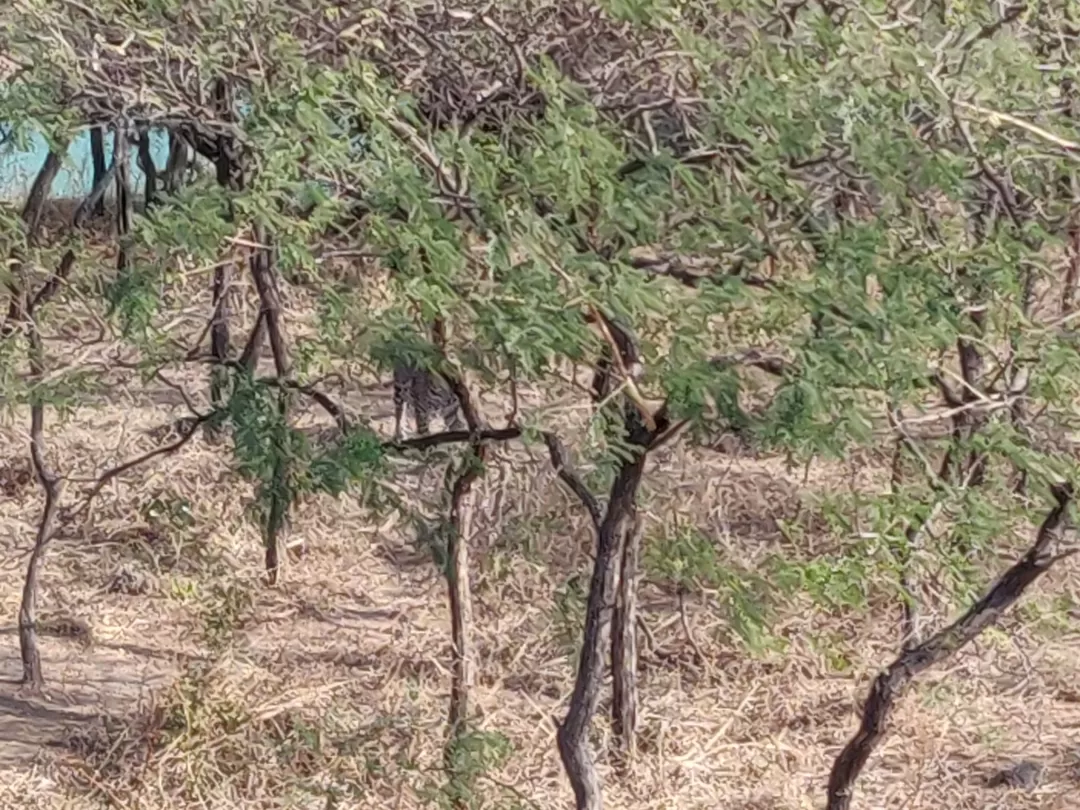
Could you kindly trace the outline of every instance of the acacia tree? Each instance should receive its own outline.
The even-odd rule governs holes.
[[[1073,114],[1075,12],[1066,1],[949,10],[934,2],[786,5],[750,0],[700,5],[610,2],[549,12],[524,3],[464,4],[452,14],[399,6],[354,16],[293,1],[162,3],[148,9],[19,1],[8,34],[21,73],[8,98],[23,100],[46,87],[82,123],[112,126],[122,147],[128,121],[163,126],[215,166],[215,181],[178,189],[171,169],[170,197],[130,225],[110,294],[146,369],[200,360],[198,349],[164,350],[168,304],[157,295],[177,254],[215,266],[208,325],[216,376],[208,419],[227,413],[239,468],[256,479],[268,573],[278,571],[278,535],[300,495],[385,475],[384,454],[399,451],[326,395],[315,379],[333,367],[421,362],[447,375],[465,408],[469,430],[408,442],[410,449],[465,442],[481,458],[486,442],[543,435],[560,476],[582,501],[596,530],[597,547],[575,689],[558,741],[580,808],[600,808],[600,784],[586,743],[610,642],[619,747],[632,754],[634,729],[636,497],[649,457],[665,440],[734,428],[764,449],[810,458],[894,443],[893,491],[846,511],[872,522],[874,540],[848,544],[840,553],[876,562],[901,608],[897,640],[908,648],[870,698],[862,740],[838,759],[830,800],[838,809],[882,727],[881,694],[903,685],[898,679],[952,654],[1050,564],[1048,528],[1028,559],[949,633],[921,640],[919,571],[938,566],[966,593],[1001,528],[1042,508],[1033,494],[1051,487],[1058,504],[1046,526],[1060,527],[1077,463],[1069,448],[1047,441],[1072,429],[1080,370],[1068,327],[1076,287],[1074,142],[1064,130]],[[593,419],[573,448],[607,472],[611,493],[604,506],[573,472],[564,429],[542,406],[522,412],[514,395],[520,386],[556,388],[566,360],[594,366]],[[451,738],[466,724],[469,682],[465,494],[477,470],[466,464],[451,499],[448,581],[454,640]],[[380,308],[317,260],[333,249],[376,257],[389,274],[390,303]],[[238,362],[229,351],[228,287],[237,247],[246,261],[260,309]],[[312,397],[342,428],[339,442],[316,448],[291,422],[290,396]],[[289,348],[283,325],[293,285],[310,294],[320,311],[318,338]],[[466,379],[515,402],[508,425],[491,429]],[[75,41],[60,57],[44,58],[56,30]],[[269,336],[274,374],[258,375],[259,346]],[[102,54],[90,44],[97,33],[114,48]],[[1059,279],[1053,249],[1069,259]]]
[[[22,683],[34,690],[40,690],[45,681],[37,642],[36,623],[40,576],[46,553],[61,516],[71,517],[84,511],[106,483],[137,466],[181,448],[191,436],[191,431],[172,444],[162,446],[100,473],[78,503],[63,506],[63,476],[47,458],[46,416],[54,396],[50,388],[78,378],[83,369],[69,367],[49,368],[42,337],[42,313],[54,298],[64,293],[81,252],[77,233],[96,209],[109,178],[117,178],[117,232],[123,240],[130,222],[129,190],[126,186],[127,171],[116,167],[125,156],[121,144],[124,135],[119,129],[112,166],[75,210],[67,247],[61,241],[62,256],[55,268],[43,276],[33,270],[44,259],[53,260],[54,246],[43,244],[41,227],[50,189],[61,166],[69,140],[66,132],[56,139],[38,173],[18,221],[6,223],[4,245],[10,252],[9,310],[0,333],[9,343],[22,337],[25,347],[27,389],[14,391],[11,405],[29,404],[30,460],[45,497],[27,567],[18,618],[20,650],[23,666]],[[126,252],[122,245],[118,251],[120,269],[124,267]]]
[[[619,105],[587,104],[537,68],[500,23],[480,22],[504,35],[527,88],[544,99],[542,118],[496,130],[500,148],[483,151],[486,135],[444,125],[455,118],[430,100],[421,137],[385,108],[367,132],[381,155],[399,141],[419,161],[444,199],[385,222],[399,252],[450,234],[446,219],[495,243],[531,248],[533,257],[490,270],[532,313],[544,307],[544,284],[556,283],[561,299],[624,314],[665,350],[646,381],[625,387],[635,402],[650,384],[669,390],[679,417],[707,423],[708,410],[772,445],[809,455],[838,454],[891,433],[901,449],[896,493],[873,506],[887,546],[847,551],[891,557],[906,613],[900,636],[918,655],[916,569],[938,560],[958,579],[972,569],[972,551],[998,539],[1000,524],[1032,504],[1001,493],[1035,477],[1044,485],[1075,476],[1075,458],[1037,440],[1071,424],[1072,384],[1057,377],[1076,357],[1037,309],[1038,272],[1065,219],[1053,209],[1073,202],[1051,196],[1018,209],[1017,188],[1054,188],[1076,145],[1050,129],[964,98],[1011,65],[1015,96],[1039,111],[1051,111],[1059,83],[1025,70],[1029,54],[1043,47],[1029,29],[1000,50],[994,44],[1011,23],[1062,15],[1062,6],[1012,7],[1001,18],[979,12],[938,22],[837,8],[784,10],[742,2],[733,17],[770,35],[747,46],[704,19],[671,21],[659,7],[639,30],[654,42],[671,35],[692,55],[687,70],[701,98],[686,133],[662,142],[650,120],[641,121],[652,155],[603,115]],[[485,302],[469,291],[461,267],[484,276],[484,269],[450,254],[441,282],[424,296],[454,312],[448,289],[469,301],[470,341],[483,334]],[[763,409],[747,415],[739,407],[739,363],[765,369],[781,377]],[[514,326],[533,337],[514,303],[499,308],[493,347],[515,342]],[[591,606],[612,604],[611,543],[597,562]],[[928,550],[920,547],[927,525],[944,513],[955,521],[945,543]],[[587,625],[584,658],[596,658],[605,616]],[[576,782],[579,807],[598,807],[598,794],[590,778]],[[981,628],[994,613],[979,603],[963,627]],[[593,682],[594,665],[579,668],[578,696]],[[919,430],[936,422],[949,426],[944,439]],[[565,307],[545,324],[550,333],[566,322]],[[521,349],[513,367],[529,369],[531,358]],[[662,296],[648,278],[668,276]],[[933,53],[929,69],[910,54]],[[433,276],[409,277],[419,291]],[[979,127],[988,127],[985,146],[974,140]],[[559,101],[572,96],[579,106],[571,110]],[[1003,138],[1002,120],[1017,129]],[[458,178],[472,179],[466,195]]]

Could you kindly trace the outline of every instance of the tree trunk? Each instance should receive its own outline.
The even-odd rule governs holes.
[[[254,326],[238,361],[238,365],[250,374],[254,374],[260,360],[262,347],[266,331],[266,321],[265,314],[260,310]]]
[[[637,490],[643,473],[646,454],[642,451],[634,460],[623,465],[615,479],[605,515],[598,534],[597,549],[587,602],[583,641],[574,688],[566,717],[558,729],[557,742],[561,758],[574,791],[576,810],[602,810],[601,786],[589,746],[588,735],[598,703],[604,668],[604,661],[612,609],[615,602],[615,581],[622,536],[632,531]]]
[[[96,182],[90,192],[76,210],[73,219],[73,227],[80,230],[98,209],[103,209],[103,203],[109,184],[115,183],[118,166],[115,157],[110,166]]]
[[[453,486],[447,549],[446,574],[451,620],[452,650],[452,680],[448,723],[451,737],[457,737],[466,730],[469,694],[473,681],[471,646],[472,606],[468,562],[468,539],[471,528],[473,507],[471,493],[475,481],[479,478],[487,447],[473,446],[470,453],[473,457],[465,461],[467,466]]]
[[[214,271],[212,286],[212,297],[213,309],[210,332],[212,367],[211,371],[210,390],[211,404],[216,411],[225,407],[225,391],[227,387],[227,376],[224,364],[228,361],[230,350],[230,335],[229,324],[230,318],[229,295],[232,271],[231,265],[226,264],[217,266]],[[212,419],[206,423],[206,433],[208,438],[213,441],[220,439],[220,419]]]
[[[642,524],[635,508],[631,523],[629,518],[622,535],[616,601],[613,617],[611,647],[613,690],[611,713],[619,770],[625,773],[634,759],[636,751],[637,695],[637,580]]]
[[[127,240],[132,228],[132,208],[133,204],[130,179],[129,134],[122,125],[118,124],[115,132],[114,151],[116,186],[117,225],[118,245],[117,268],[118,274],[125,272],[128,266],[128,249]]]
[[[164,175],[165,192],[171,195],[177,193],[183,185],[183,179],[189,163],[189,146],[183,136],[170,130],[169,135],[169,154]]]
[[[62,144],[60,148],[51,150],[47,156],[33,183],[22,212],[22,218],[26,229],[27,241],[31,246],[35,244],[45,206],[49,198],[54,181],[61,167],[66,150],[66,144]]]
[[[464,468],[453,486],[447,540],[446,578],[451,620],[452,660],[447,742],[444,752],[444,762],[451,781],[451,797],[454,810],[466,810],[472,787],[464,782],[468,775],[459,771],[459,742],[468,732],[469,701],[474,679],[474,666],[471,642],[473,620],[468,557],[468,542],[471,530],[473,509],[472,488],[482,473],[488,449],[484,443],[472,444]]]
[[[21,657],[23,665],[23,683],[35,690],[40,689],[44,683],[36,632],[36,606],[40,572],[47,547],[52,537],[61,494],[61,481],[46,464],[44,441],[44,405],[39,387],[44,375],[44,359],[41,339],[35,323],[32,309],[27,302],[27,330],[31,379],[31,457],[37,478],[45,494],[45,500],[25,578],[18,623]]]
[[[97,126],[90,129],[90,142],[93,171],[93,187],[98,188],[105,180],[107,170],[104,149],[104,127]],[[104,195],[94,200],[91,213],[96,216],[105,216]]]
[[[287,457],[285,448],[279,447],[276,453],[272,475],[272,479],[269,483],[270,501],[264,529],[264,565],[268,585],[275,586],[278,582],[280,571],[280,553],[281,545],[280,536],[285,525],[291,498]],[[279,395],[278,405],[282,431],[287,430],[288,394],[283,388]]]
[[[61,167],[63,156],[66,152],[66,143],[59,148],[50,150],[33,183],[22,211],[21,217],[24,224],[27,247],[36,246],[42,215],[54,181]],[[7,284],[9,292],[9,305],[6,319],[0,331],[0,337],[9,337],[18,329],[25,315],[25,307],[27,303],[23,272],[25,257],[22,250],[13,250],[9,266],[10,278]]]
[[[226,263],[216,267],[214,271],[212,292],[213,310],[211,325],[211,355],[213,366],[211,373],[211,404],[216,409],[223,409],[225,402],[225,392],[227,377],[224,366],[228,362],[230,351],[230,336],[229,332],[230,312],[229,302],[232,270],[232,266]],[[220,133],[217,138],[215,162],[217,184],[229,193],[243,190],[242,170],[236,159],[234,145],[231,138],[225,133]],[[219,80],[215,83],[214,96],[215,112],[224,120],[232,120],[232,102],[230,89],[224,80]],[[220,438],[220,420],[212,420],[206,426],[208,439],[213,441]],[[231,222],[234,218],[233,203],[229,198],[227,217]]]
[[[1059,484],[1051,489],[1058,504],[1047,516],[1039,530],[1035,543],[1020,561],[1010,568],[979,601],[974,604],[962,617],[921,644],[905,650],[875,680],[864,706],[860,728],[835,760],[828,783],[827,810],[850,810],[854,784],[874,749],[883,737],[895,701],[907,685],[926,669],[947,659],[997,621],[1003,613],[1022,596],[1026,589],[1060,558],[1058,545],[1066,529],[1068,507],[1073,495],[1072,484]]]
[[[158,174],[153,158],[151,148],[151,133],[149,127],[144,127],[139,134],[137,148],[139,165],[144,174],[145,179],[144,188],[144,203],[147,210],[157,202]]]
[[[5,337],[21,326],[27,331],[31,390],[31,458],[37,479],[45,494],[45,500],[25,578],[19,613],[18,625],[24,684],[38,690],[44,682],[36,636],[36,604],[40,572],[48,543],[52,539],[61,491],[61,481],[46,464],[44,441],[44,407],[39,386],[44,376],[44,354],[41,338],[36,326],[34,307],[38,296],[31,297],[24,274],[24,258],[16,256],[11,266],[11,299],[8,318],[3,331]],[[35,180],[22,213],[28,245],[35,246],[42,213],[66,149],[66,145],[61,149],[51,150]]]

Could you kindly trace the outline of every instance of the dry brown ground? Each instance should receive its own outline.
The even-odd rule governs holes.
[[[402,518],[375,517],[349,498],[307,501],[294,516],[292,533],[309,544],[275,591],[261,586],[259,535],[244,514],[253,492],[231,469],[225,453],[198,438],[177,454],[115,481],[98,498],[89,523],[66,526],[47,557],[41,613],[52,631],[41,638],[48,693],[33,699],[12,682],[20,672],[14,625],[24,567],[42,497],[26,464],[26,419],[21,415],[0,425],[0,616],[5,616],[0,669],[0,807],[52,808],[415,808],[425,788],[438,786],[448,687],[449,634],[444,589],[431,557]],[[642,590],[644,616],[655,643],[643,644],[640,754],[629,780],[616,779],[605,752],[609,729],[601,716],[595,737],[609,808],[767,810],[821,809],[830,761],[857,726],[857,710],[873,675],[895,655],[897,611],[878,596],[866,612],[830,612],[797,595],[777,605],[772,629],[787,649],[753,655],[732,635],[720,593],[691,595],[684,624],[672,594],[647,581]],[[1047,609],[1040,623],[1013,617],[917,684],[900,702],[893,727],[857,787],[856,808],[913,810],[1076,807],[1080,784],[1079,573],[1074,561],[1046,577],[1027,601]],[[592,540],[580,506],[560,488],[542,451],[501,447],[479,494],[472,538],[478,675],[473,702],[480,728],[507,736],[513,752],[479,780],[485,808],[569,807],[572,799],[556,753],[553,719],[563,715],[572,686],[572,659],[566,639],[580,617],[567,593],[589,566]],[[762,570],[770,553],[807,560],[838,542],[802,503],[846,487],[878,492],[885,485],[882,461],[871,456],[792,470],[777,458],[736,458],[680,445],[652,460],[646,479],[647,544],[664,545],[680,525],[697,525],[733,570]],[[67,475],[77,480],[154,444],[146,432],[183,414],[175,392],[162,388],[128,395],[120,378],[114,395],[49,426],[50,453]],[[442,470],[399,459],[393,484],[410,502],[431,504],[442,486]],[[1032,792],[984,787],[987,775],[1024,757],[1047,765],[1046,779]],[[389,429],[389,391],[376,385],[350,391],[350,405]],[[173,325],[190,341],[206,321],[207,303],[177,291],[186,308]],[[1031,526],[1005,538],[988,571],[1000,571],[1030,539]],[[357,785],[358,792],[331,804],[317,793],[329,783]],[[798,543],[784,537],[776,521],[789,520],[808,528]],[[111,588],[126,577],[144,581],[141,594]],[[148,513],[183,505],[190,511],[167,520]],[[205,269],[186,275],[196,289],[205,291]],[[581,413],[568,406],[566,424],[579,424]],[[251,319],[251,296],[239,315]]]
[[[252,491],[231,473],[226,459],[199,438],[177,455],[127,477],[103,493],[90,526],[66,533],[48,555],[42,609],[58,626],[42,642],[49,687],[46,699],[31,699],[7,681],[0,692],[0,806],[53,808],[128,807],[315,807],[404,808],[421,806],[415,790],[437,775],[448,686],[448,621],[442,586],[428,554],[416,548],[410,528],[389,518],[381,523],[348,499],[304,504],[292,528],[311,548],[276,591],[259,586],[260,540],[242,513]],[[886,609],[859,616],[830,615],[799,598],[780,608],[774,631],[790,642],[786,652],[752,655],[727,633],[716,601],[691,599],[687,619],[705,661],[696,658],[670,597],[646,583],[645,614],[658,648],[643,655],[642,750],[631,780],[615,780],[603,753],[608,729],[601,718],[596,735],[610,808],[797,810],[821,807],[830,760],[857,725],[855,712],[873,674],[893,653],[895,615]],[[857,808],[1075,808],[1080,748],[1079,634],[1073,626],[1033,629],[1013,620],[922,681],[901,703],[892,732],[858,785]],[[473,557],[479,673],[474,702],[482,729],[504,733],[514,745],[510,758],[480,781],[491,807],[567,807],[571,798],[556,755],[553,720],[565,710],[572,674],[554,595],[572,573],[587,570],[590,539],[579,509],[551,478],[542,453],[504,448],[480,494]],[[724,559],[751,566],[785,544],[774,519],[793,516],[799,498],[822,488],[881,486],[873,460],[790,471],[777,459],[741,459],[677,448],[653,462],[649,474],[650,542],[659,542],[676,517],[691,519],[714,539]],[[26,467],[22,420],[0,430],[1,615],[16,616],[21,576],[40,498]],[[55,459],[86,458],[102,466],[150,442],[142,433],[177,413],[146,399],[121,408],[81,409],[68,423],[50,425]],[[993,769],[1024,756],[1048,763],[1047,779],[1034,793],[985,788],[981,782]],[[366,786],[366,794],[330,804],[290,790],[332,774]],[[152,500],[191,503],[191,526],[155,530],[142,512]],[[402,461],[402,490],[416,496],[438,490],[441,473]],[[118,570],[137,566],[154,576],[141,596],[107,592]],[[150,754],[147,741],[180,707],[193,730]],[[1079,590],[1075,565],[1039,583],[1039,600]],[[5,626],[1,677],[13,680],[20,670],[12,620]],[[220,649],[206,647],[207,621],[217,618],[232,635]],[[356,396],[384,420],[390,404],[384,391]]]

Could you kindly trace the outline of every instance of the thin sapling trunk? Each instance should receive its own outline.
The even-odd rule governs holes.
[[[23,683],[38,691],[44,684],[36,631],[36,607],[40,573],[47,547],[53,536],[62,487],[60,479],[49,467],[45,459],[44,424],[45,405],[40,388],[44,375],[44,355],[41,340],[32,311],[27,313],[27,331],[31,377],[31,458],[37,479],[46,496],[25,577],[18,624],[23,673]]]
[[[229,304],[233,266],[227,262],[215,267],[212,285],[212,299],[213,311],[210,330],[212,367],[210,385],[210,397],[213,408],[220,412],[224,406],[228,375],[225,368],[230,354],[230,326],[231,314]],[[220,132],[216,140],[215,158],[216,180],[219,186],[229,194],[243,190],[243,173],[238,161],[232,137],[225,132]],[[233,116],[231,91],[225,79],[215,82],[214,97],[215,112],[222,120],[231,121]],[[220,421],[212,420],[206,424],[207,438],[213,441],[220,439]],[[233,222],[235,215],[232,200],[228,199],[227,219]]]
[[[114,158],[116,186],[116,215],[118,244],[117,265],[118,275],[122,275],[129,265],[128,246],[128,238],[131,232],[133,216],[133,204],[130,179],[129,136],[125,128],[118,124],[115,132],[114,149]]]
[[[469,804],[473,786],[467,782],[468,774],[463,767],[461,741],[468,732],[470,695],[474,680],[474,665],[471,641],[473,621],[468,547],[473,515],[473,487],[483,474],[488,454],[488,444],[478,438],[483,429],[481,418],[464,378],[458,374],[446,373],[445,377],[460,406],[465,421],[472,438],[461,471],[452,487],[446,551],[445,572],[451,621],[451,686],[448,713],[448,734],[444,754],[444,763],[451,781],[451,798],[455,810],[464,810]],[[438,319],[433,328],[433,336],[444,361],[446,357],[445,325]]]
[[[12,300],[4,334],[10,334],[21,325],[27,337],[29,365],[31,433],[30,454],[36,477],[46,496],[27,568],[19,611],[18,625],[24,684],[36,690],[43,686],[44,680],[36,631],[36,613],[40,575],[48,545],[53,538],[62,495],[62,479],[47,464],[44,431],[46,404],[42,387],[46,375],[44,351],[37,318],[40,307],[52,299],[69,277],[75,264],[75,253],[68,249],[53,275],[35,292],[31,293],[25,277],[23,260],[17,257],[12,264]],[[36,244],[38,227],[48,191],[60,165],[59,152],[51,152],[38,176],[23,212],[29,246]],[[190,438],[190,433],[180,440],[112,468],[101,475],[87,494],[79,511],[88,507],[94,497],[108,481],[154,458],[178,451]],[[79,228],[103,193],[103,188],[113,174],[120,183],[123,152],[118,142],[112,168],[102,176],[77,211],[73,225]],[[130,227],[130,218],[125,218],[122,198],[118,214],[122,237],[124,227]]]
[[[459,737],[465,730],[467,725],[469,692],[473,680],[470,641],[472,617],[470,578],[468,568],[468,538],[472,520],[471,490],[481,473],[482,457],[469,453],[472,457],[465,460],[466,467],[453,485],[447,543],[446,576],[451,619],[452,649],[452,678],[448,725],[450,737]]]
[[[18,620],[20,651],[23,667],[23,683],[35,690],[40,689],[44,683],[36,632],[36,610],[40,573],[47,547],[53,536],[62,488],[61,480],[48,465],[45,456],[44,426],[45,404],[41,387],[45,375],[44,350],[36,319],[38,305],[48,300],[60,286],[56,276],[67,277],[74,263],[74,256],[69,250],[55,275],[34,296],[30,293],[22,261],[16,261],[12,267],[12,299],[9,310],[9,324],[14,329],[21,323],[27,336],[30,377],[31,442],[30,453],[36,477],[45,494],[45,498],[25,578]],[[60,152],[55,150],[50,153],[36,179],[23,212],[28,244],[35,245],[41,215],[50,189],[61,164]]]
[[[284,383],[291,370],[281,322],[281,304],[272,259],[272,253],[267,244],[267,233],[257,225],[254,230],[256,241],[262,246],[253,248],[248,264],[260,299],[260,314],[251,341],[261,340],[261,323],[269,337],[277,378]],[[281,445],[277,450],[269,491],[269,510],[264,534],[265,566],[268,582],[272,585],[277,583],[280,567],[281,534],[285,526],[291,500],[290,461],[287,447]],[[287,434],[288,426],[290,393],[286,385],[281,385],[278,399],[280,429]],[[257,351],[256,344],[250,341],[248,347],[253,352]]]
[[[451,621],[451,685],[448,715],[448,736],[444,753],[445,765],[451,780],[451,796],[455,810],[466,810],[472,787],[466,782],[467,773],[461,766],[461,740],[468,734],[470,695],[474,680],[474,665],[471,641],[473,621],[468,542],[471,530],[473,509],[472,489],[482,474],[487,452],[486,443],[473,443],[464,462],[464,468],[453,485],[447,539],[445,572]]]

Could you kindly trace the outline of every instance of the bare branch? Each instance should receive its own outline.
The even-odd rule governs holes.
[[[113,467],[100,474],[84,497],[79,507],[65,517],[69,519],[75,517],[89,507],[95,496],[112,480],[123,474],[156,458],[172,454],[183,448],[196,434],[198,426],[208,421],[215,413],[210,412],[185,421],[181,437],[172,443],[154,449]]]
[[[439,446],[469,442],[474,438],[486,441],[506,441],[521,438],[522,430],[518,427],[507,427],[509,428],[480,430],[474,433],[466,430],[456,431],[450,431],[407,439],[399,442],[393,441],[384,442],[383,446],[388,449],[401,451],[409,449],[414,450],[423,450]]]
[[[544,432],[543,437],[549,453],[553,467],[557,475],[578,498],[586,508],[595,529],[599,533],[603,517],[603,512],[598,501],[595,496],[586,486],[570,464],[565,447],[554,433]]]

